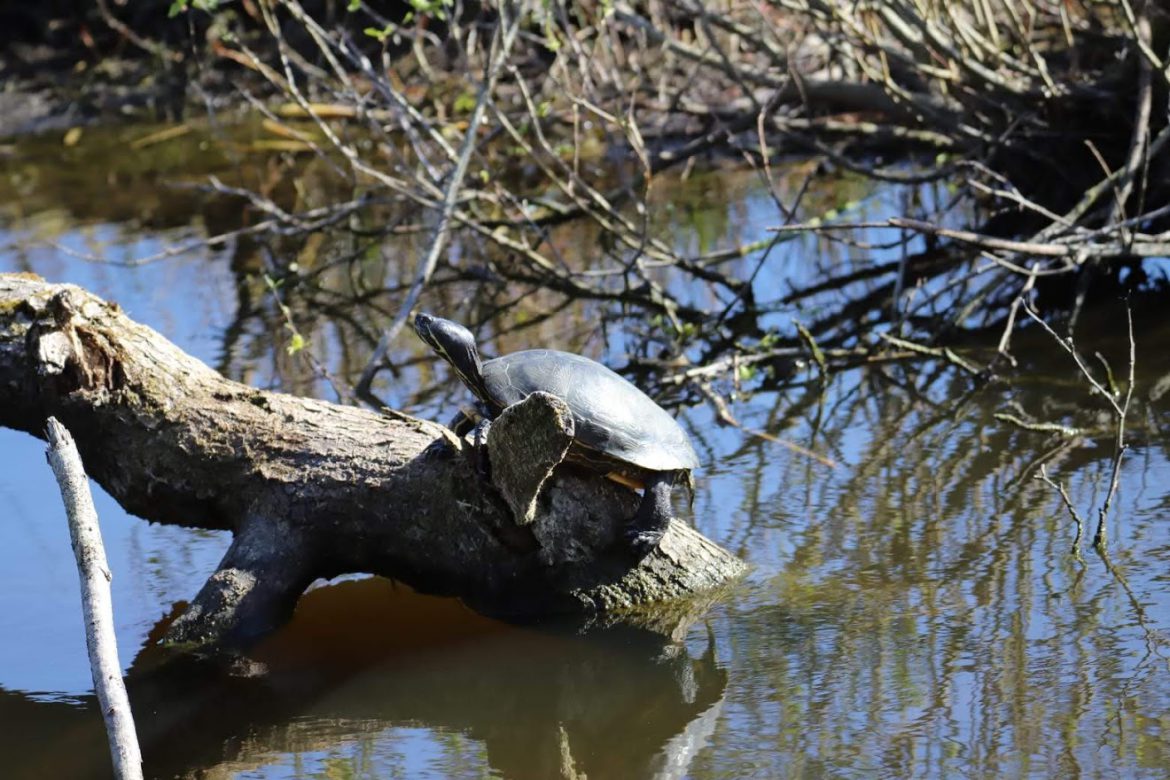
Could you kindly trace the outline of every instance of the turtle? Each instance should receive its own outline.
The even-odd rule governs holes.
[[[574,439],[565,458],[631,488],[644,490],[636,515],[628,520],[625,536],[632,550],[643,557],[659,545],[672,517],[670,496],[675,483],[682,481],[693,505],[694,491],[693,471],[700,461],[687,433],[672,416],[636,386],[602,364],[577,354],[548,349],[525,350],[482,361],[473,334],[460,323],[419,312],[412,323],[418,336],[448,363],[477,399],[477,410],[487,426],[506,408],[539,391],[556,396],[567,405],[574,419]],[[475,440],[482,443],[485,427],[479,427]]]

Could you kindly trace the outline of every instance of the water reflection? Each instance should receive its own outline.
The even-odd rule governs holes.
[[[571,633],[503,628],[446,601],[416,599],[379,581],[348,582],[311,593],[293,624],[255,653],[269,672],[252,678],[173,662],[149,645],[156,617],[193,593],[222,550],[222,539],[144,525],[109,506],[99,506],[111,545],[124,660],[145,644],[131,670],[131,688],[152,774],[162,777],[647,777],[1164,777],[1170,762],[1170,523],[1170,463],[1166,451],[1170,329],[1155,290],[1133,298],[1138,336],[1138,387],[1107,557],[1070,555],[1075,527],[1050,487],[1035,478],[1043,464],[1091,525],[1108,484],[1112,453],[1109,415],[1046,336],[1018,333],[1012,382],[976,382],[942,363],[872,364],[822,379],[789,366],[770,383],[741,387],[733,410],[744,426],[773,439],[718,425],[711,409],[699,403],[681,411],[703,458],[694,523],[755,565],[753,575],[674,642],[638,633]],[[413,274],[413,236],[326,237],[313,243],[249,238],[138,268],[93,265],[43,242],[46,232],[76,253],[117,250],[115,257],[149,255],[191,232],[235,230],[249,219],[239,203],[197,199],[135,212],[101,212],[99,201],[34,188],[7,196],[0,266],[86,284],[227,374],[253,384],[331,397],[304,356],[288,354],[289,321],[263,276],[268,273],[315,359],[336,376],[354,378]],[[101,777],[107,760],[100,722],[86,696],[84,652],[55,489],[31,439],[0,431],[0,500],[9,520],[0,527],[0,762],[11,777]],[[568,301],[492,275],[490,257],[473,247],[458,247],[458,260],[440,269],[425,305],[478,324],[487,352],[500,353],[538,344],[581,351],[621,368],[656,328],[603,301]],[[706,247],[763,234],[775,211],[748,177],[728,172],[664,195],[660,218],[681,245]],[[376,390],[392,404],[435,419],[446,419],[466,392],[423,347],[406,337]],[[758,283],[757,300],[774,301],[771,322],[804,315],[784,307],[785,295],[826,275],[890,259],[804,242],[779,247]],[[812,210],[848,198],[874,220],[898,211],[898,194],[848,181],[810,194]],[[1099,352],[1121,374],[1126,345],[1108,337],[1124,319],[1116,305],[1087,315],[1085,354]],[[313,207],[315,190],[283,183],[267,191],[289,210]],[[1080,428],[1073,439],[1021,429],[1002,413]],[[570,229],[553,237],[564,255],[596,243],[594,235]],[[284,164],[241,158],[235,174],[256,181]],[[666,277],[682,300],[697,302],[703,291]],[[879,299],[889,291],[860,277],[856,288]],[[777,443],[775,437],[814,451],[814,459]],[[55,228],[31,218],[52,206]]]
[[[229,775],[315,777],[334,764],[368,777],[495,774],[511,778],[658,776],[682,776],[712,735],[728,677],[714,657],[714,636],[696,658],[658,636],[627,629],[593,632],[586,638],[569,631],[509,629],[474,615],[450,601],[418,596],[380,580],[369,579],[316,589],[303,599],[291,626],[254,653],[264,670],[204,668],[185,659],[164,658],[149,650],[129,669],[128,685],[150,777]],[[25,726],[4,736],[13,756],[30,734],[53,735],[54,750],[15,765],[8,777],[105,776],[86,764],[102,753],[103,731],[92,705],[34,702],[14,692],[0,696],[0,719]]]

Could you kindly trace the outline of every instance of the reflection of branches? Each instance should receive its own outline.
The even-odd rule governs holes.
[[[1076,348],[1071,336],[1063,339],[1025,303],[1024,308],[1028,315],[1042,327],[1073,359],[1082,375],[1096,393],[1108,402],[1115,416],[1114,453],[1108,492],[1098,511],[1098,522],[1092,546],[1105,557],[1107,544],[1107,518],[1110,507],[1119,485],[1121,463],[1128,446],[1125,440],[1125,426],[1133,391],[1136,359],[1132,317],[1132,313],[1127,305],[1127,326],[1129,353],[1127,385],[1123,396],[1119,401],[1116,388],[1107,389],[1094,377]],[[1077,523],[1078,533],[1077,537],[1078,543],[1083,523],[1061,487],[1061,496]],[[1042,478],[1047,482],[1052,483],[1042,471]],[[1079,552],[1079,547],[1074,546],[1074,551]]]
[[[1069,495],[1064,484],[1056,482],[1048,475],[1045,466],[1041,463],[1037,477],[1057,491],[1070,516],[1074,522],[1076,530],[1071,550],[1072,554],[1079,562],[1083,562],[1081,547],[1084,530],[1084,524],[1083,519]]]
[[[1113,561],[1108,550],[1108,514],[1120,485],[1120,471],[1124,454],[1129,449],[1125,439],[1126,423],[1130,408],[1135,380],[1136,351],[1131,310],[1127,305],[1128,373],[1124,395],[1113,386],[1112,375],[1105,363],[1109,379],[1108,388],[1095,377],[1076,348],[1071,336],[1063,339],[1024,302],[1023,308],[1074,361],[1081,375],[1095,392],[1108,402],[1115,420],[1113,455],[1111,459],[1109,485],[1104,499],[1098,509],[1098,521],[1092,544],[1113,580],[1123,589],[1135,619],[1145,637],[1146,655],[1138,665],[1139,667],[1153,655],[1165,659],[1159,648],[1166,640],[1151,622],[1145,608],[1122,571]],[[1081,548],[1085,525],[1084,519],[1069,494],[1064,483],[1053,480],[1042,464],[1036,477],[1057,492],[1064,507],[1073,521],[1076,529],[1071,551],[1078,563],[1084,564]]]
[[[285,328],[291,336],[285,351],[290,355],[303,354],[308,361],[317,377],[328,383],[336,396],[344,401],[352,401],[343,385],[339,383],[326,366],[313,355],[312,351],[304,348],[308,346],[307,341],[299,329],[291,311],[281,298],[279,286],[270,276],[265,275],[264,279],[267,287],[273,298],[279,311],[285,322]],[[272,265],[270,258],[268,263]]]
[[[269,235],[306,235],[332,227],[370,204],[364,199],[312,209],[294,214],[285,212],[269,200],[251,191],[227,187],[215,180],[212,189],[220,194],[228,195],[245,193],[251,202],[266,202],[265,212],[271,213],[273,217],[236,229],[227,231],[208,237],[198,237],[167,245],[161,251],[124,260],[114,260],[91,253],[79,251],[55,241],[50,243],[56,250],[73,257],[93,263],[133,268],[188,255],[206,249],[230,244],[242,238]]]

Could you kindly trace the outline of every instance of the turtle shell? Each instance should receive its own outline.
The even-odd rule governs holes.
[[[501,408],[517,403],[536,391],[547,392],[564,400],[574,415],[576,442],[607,457],[650,471],[692,470],[699,466],[698,457],[686,433],[674,418],[634,385],[606,367],[585,357],[555,350],[525,350],[483,362],[482,373],[490,401]]]

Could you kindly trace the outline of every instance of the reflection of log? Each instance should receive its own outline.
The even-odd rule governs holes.
[[[254,639],[285,619],[302,590],[315,578],[362,570],[398,579],[426,592],[457,595],[482,612],[519,617],[560,612],[591,613],[685,597],[714,587],[743,571],[741,562],[680,522],[673,523],[660,549],[634,566],[614,543],[638,502],[635,494],[600,479],[558,470],[541,496],[535,520],[521,529],[496,492],[479,479],[460,442],[440,426],[392,412],[388,415],[250,388],[227,380],[110,305],[75,287],[49,284],[33,276],[0,275],[0,424],[40,435],[47,416],[58,416],[74,433],[89,473],[128,509],[148,519],[196,527],[232,529],[236,537],[218,570],[170,631],[170,640],[200,644]]]
[[[591,778],[651,777],[664,767],[684,765],[708,742],[711,721],[727,693],[728,672],[717,664],[713,645],[694,655],[652,633],[617,627],[580,636],[574,631],[516,629],[480,618],[451,600],[424,597],[376,578],[315,589],[302,599],[290,624],[248,652],[266,666],[266,674],[243,677],[224,674],[221,665],[148,646],[126,675],[134,710],[152,715],[138,723],[149,777],[227,778],[288,761],[288,754],[339,754],[343,768],[348,744],[373,743],[368,755],[386,759],[401,750],[420,755],[418,736],[395,731],[425,729],[441,759],[444,743],[471,756],[481,755],[494,776],[519,779],[559,777],[567,755],[579,773]],[[42,702],[0,691],[0,722],[12,724],[13,735],[0,730],[0,759],[6,759],[4,779],[102,777],[90,768],[104,752],[100,721],[94,711],[55,701]],[[54,733],[63,749],[46,749],[43,737],[28,744],[27,723],[36,723],[38,734]],[[394,774],[374,759],[365,776]],[[458,734],[469,744],[449,741]]]

